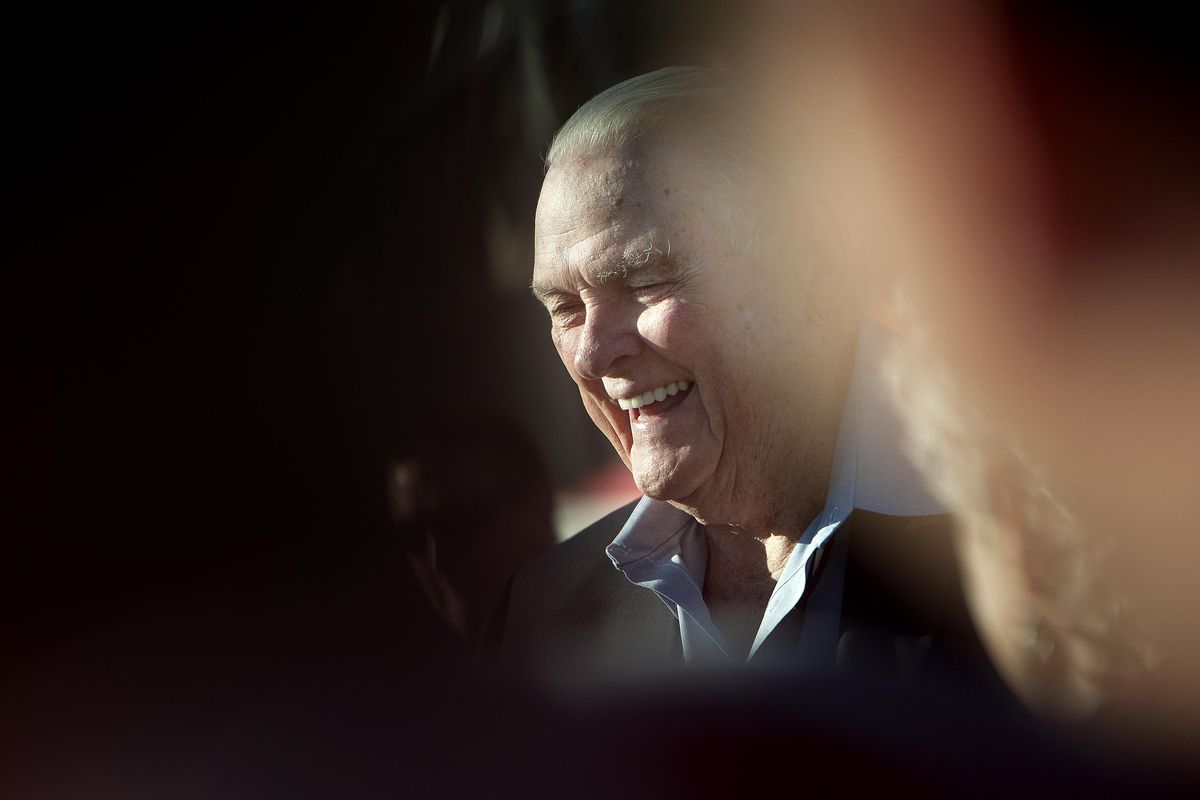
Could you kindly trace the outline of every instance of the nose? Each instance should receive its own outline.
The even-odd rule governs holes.
[[[636,312],[631,308],[622,308],[623,304],[616,302],[595,304],[587,309],[574,356],[574,366],[577,373],[586,380],[597,380],[610,373],[620,359],[638,355],[644,347],[637,328]]]

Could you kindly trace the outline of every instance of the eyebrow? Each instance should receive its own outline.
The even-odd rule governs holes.
[[[657,274],[674,275],[682,271],[682,265],[677,257],[671,253],[671,245],[668,239],[665,252],[652,244],[643,249],[631,251],[610,266],[599,268],[593,272],[594,279],[603,286],[611,278],[627,279],[636,272],[645,271]],[[557,296],[574,296],[575,292],[550,285],[531,282],[529,289],[533,296],[543,304]]]
[[[556,296],[569,294],[563,290],[548,286],[534,283],[531,283],[529,287],[532,296],[544,305],[551,299]]]
[[[598,270],[595,274],[596,279],[602,284],[613,277],[627,278],[631,272],[645,268],[663,270],[664,268],[677,271],[678,265],[675,260],[671,258],[671,244],[668,238],[665,252],[652,243],[642,249],[626,252],[623,256],[612,268]]]

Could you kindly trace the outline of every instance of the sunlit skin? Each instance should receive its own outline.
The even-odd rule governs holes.
[[[706,596],[753,594],[757,617],[794,541],[823,505],[840,414],[852,361],[855,328],[840,298],[833,297],[834,281],[811,281],[812,270],[795,263],[783,269],[737,233],[707,172],[666,147],[573,160],[552,167],[544,182],[535,225],[534,292],[549,309],[553,342],[592,419],[625,461],[644,495],[672,503],[715,531],[739,531],[729,547],[712,547]],[[641,410],[622,410],[615,401],[682,379],[692,385],[686,392]],[[816,307],[799,309],[794,301],[806,291]],[[763,578],[745,585],[747,573]],[[722,576],[740,579],[722,587]]]

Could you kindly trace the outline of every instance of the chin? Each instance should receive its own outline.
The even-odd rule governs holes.
[[[665,501],[671,499],[665,492],[661,484],[657,482],[644,480],[635,474],[634,479],[638,489],[644,496],[657,500]]]
[[[634,470],[633,475],[636,485],[643,495],[659,501],[671,501],[684,499],[696,491],[699,481],[689,470],[677,468],[666,470],[660,469]]]

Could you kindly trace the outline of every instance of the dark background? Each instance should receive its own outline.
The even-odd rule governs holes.
[[[32,7],[7,11],[3,29],[6,206],[0,317],[4,328],[0,598],[0,781],[13,797],[162,795],[182,774],[211,776],[300,720],[322,720],[299,737],[315,751],[329,749],[328,727],[393,724],[441,690],[464,654],[428,615],[395,549],[384,494],[384,464],[411,444],[485,416],[507,419],[534,439],[559,487],[571,484],[612,456],[582,410],[549,342],[542,312],[528,295],[533,215],[546,147],[555,129],[582,101],[619,80],[666,64],[706,62],[712,35],[728,28],[715,3],[563,0],[309,5],[217,2]],[[1177,27],[1154,22],[1130,32],[1128,16],[1098,14],[1090,22],[1141,52],[1182,47]],[[402,751],[413,730],[367,736]],[[279,748],[279,763],[296,768],[303,745]],[[308,709],[279,723],[282,709]]]
[[[428,614],[394,545],[383,488],[387,458],[480,417],[506,419],[534,439],[557,486],[569,485],[612,456],[581,408],[549,342],[544,314],[528,294],[533,217],[544,152],[555,129],[585,99],[622,78],[690,58],[684,3],[504,2],[313,4],[224,2],[28,8],[6,12],[4,53],[7,186],[4,283],[3,552],[0,562],[4,767],[18,797],[134,784],[167,785],[177,764],[223,747],[233,731],[277,728],[254,717],[348,693],[399,718],[415,691],[397,676],[430,673],[464,657]]]
[[[616,33],[627,4],[508,4],[501,2],[310,7],[225,3],[59,11],[9,20],[10,223],[5,319],[11,355],[5,437],[9,589],[25,604],[24,614],[5,616],[19,653],[68,626],[82,628],[186,577],[309,539],[340,549],[353,546],[382,523],[382,460],[413,437],[487,413],[514,418],[541,446],[559,482],[575,480],[607,453],[581,412],[549,344],[540,310],[527,294],[532,222],[543,152],[556,125],[593,91],[671,56],[668,50],[633,59],[638,44]],[[644,13],[632,30],[657,34]]]

